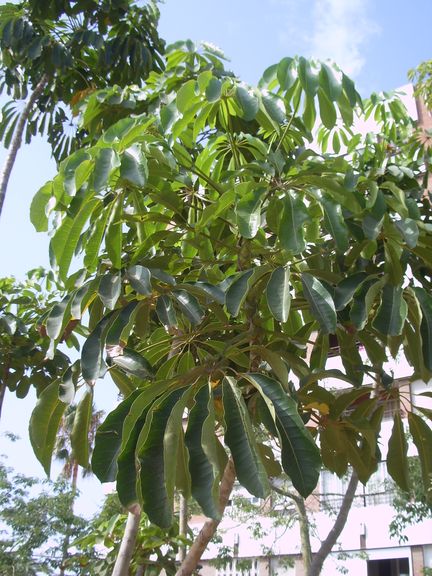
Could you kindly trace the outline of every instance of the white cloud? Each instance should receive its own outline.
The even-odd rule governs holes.
[[[363,52],[365,44],[371,35],[378,32],[379,28],[375,22],[368,17],[367,10],[368,0],[314,0],[312,32],[308,39],[311,53],[315,57],[322,59],[330,58],[338,64],[344,72],[355,77],[361,70],[365,62]]]

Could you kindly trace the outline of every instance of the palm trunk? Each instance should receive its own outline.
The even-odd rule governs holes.
[[[343,498],[342,503],[333,526],[326,538],[322,543],[317,553],[313,555],[312,561],[308,571],[307,576],[319,576],[320,574],[325,560],[330,553],[345,525],[347,520],[349,511],[352,505],[358,484],[358,476],[355,470],[353,470],[348,486]]]
[[[112,576],[128,576],[130,563],[132,558],[139,526],[141,515],[140,509],[133,512],[129,512],[125,529],[120,547],[113,571]]]
[[[218,520],[212,519],[207,519],[198,535],[195,539],[186,556],[175,575],[177,576],[190,576],[197,566],[200,560],[202,555],[211,539],[215,534],[232,491],[236,477],[234,465],[231,457],[227,464],[221,481],[220,488],[219,505],[220,517]]]
[[[5,199],[10,176],[16,160],[17,154],[22,142],[22,138],[27,121],[35,103],[41,95],[48,81],[48,77],[45,73],[30,96],[20,116],[12,141],[0,178],[0,217],[1,217],[3,206]]]

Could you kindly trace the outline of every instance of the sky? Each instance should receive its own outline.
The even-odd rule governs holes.
[[[432,56],[430,33],[432,18],[432,0],[301,0],[176,0],[166,0],[161,6],[160,34],[170,43],[180,39],[205,40],[220,47],[230,60],[227,66],[248,83],[255,84],[266,68],[286,56],[300,55],[335,60],[356,82],[358,90],[365,97],[374,91],[391,90],[407,83],[407,70]],[[49,147],[40,139],[34,139],[31,145],[21,148],[12,176],[0,224],[0,275],[13,275],[22,279],[26,271],[40,265],[48,266],[48,236],[35,233],[29,221],[29,208],[32,196],[43,183],[55,174],[55,166],[50,157]],[[7,452],[10,457],[10,464],[23,473],[41,474],[41,470],[28,445],[26,432],[29,414],[34,398],[25,403],[10,396],[6,399],[4,420],[0,429],[13,431],[24,439],[12,447],[2,439],[0,453]],[[82,509],[93,510],[100,499],[100,491],[92,484]],[[96,388],[102,398],[104,382],[100,382]],[[5,159],[5,151],[0,149],[0,167]]]

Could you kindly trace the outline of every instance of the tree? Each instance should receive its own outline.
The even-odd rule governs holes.
[[[80,569],[80,576],[92,575],[96,574],[100,576],[111,575],[117,557],[127,521],[127,514],[118,499],[115,493],[107,497],[101,511],[92,519],[84,535],[82,535],[72,543],[75,552],[71,555],[67,562],[68,567],[74,569]],[[176,571],[176,553],[180,544],[185,540],[178,536],[178,527],[176,523],[166,531],[149,523],[143,514],[140,522],[138,532],[133,551],[130,569],[133,574],[144,574],[144,570],[156,575],[163,569],[168,576],[173,576]]]
[[[15,393],[19,399],[26,397],[32,385],[39,393],[51,382],[62,375],[69,365],[69,360],[65,354],[59,350],[49,350],[50,341],[46,334],[46,328],[41,326],[41,319],[46,311],[51,309],[60,293],[56,288],[52,273],[47,273],[40,268],[30,272],[25,282],[19,282],[12,278],[0,278],[0,363],[2,367],[0,374],[0,416],[3,407],[4,399],[7,389]],[[61,341],[68,340],[71,345],[76,341],[68,326],[60,336]]]
[[[27,143],[37,132],[47,137],[56,160],[63,158],[86,141],[88,134],[84,132],[74,133],[70,107],[85,95],[95,90],[116,85],[123,87],[130,84],[141,85],[151,70],[160,70],[164,45],[158,35],[156,27],[159,15],[155,2],[151,1],[142,7],[133,0],[107,0],[101,3],[94,0],[70,1],[24,0],[17,4],[7,3],[0,8],[0,36],[2,88],[14,98],[3,107],[3,116],[0,126],[0,140],[10,151],[5,163],[0,182],[0,215],[2,210],[9,178],[24,134]],[[21,99],[27,99],[23,109],[17,102]]]
[[[50,251],[68,295],[45,320],[61,328],[76,318],[86,336],[75,380],[68,375],[41,393],[30,426],[35,453],[48,469],[51,455],[45,439],[55,434],[65,405],[58,397],[58,388],[71,399],[77,387],[83,387],[89,403],[97,380],[108,372],[125,397],[98,429],[91,468],[102,482],[116,480],[119,499],[125,507],[141,506],[153,524],[170,526],[174,491],[193,496],[210,519],[178,573],[189,574],[216,527],[224,506],[218,495],[219,484],[230,487],[235,476],[254,496],[266,496],[275,457],[272,447],[279,444],[282,468],[304,498],[315,488],[321,464],[342,476],[351,464],[361,482],[366,483],[378,462],[377,441],[385,402],[400,397],[399,389],[383,368],[388,352],[395,357],[402,349],[413,368],[413,376],[429,380],[432,370],[432,326],[430,205],[422,187],[427,150],[409,134],[413,126],[398,99],[375,96],[364,106],[351,80],[334,66],[290,57],[266,70],[258,88],[250,88],[224,69],[221,56],[206,44],[201,50],[188,41],[170,47],[164,72],[152,72],[143,88],[112,89],[91,94],[79,103],[81,127],[92,135],[92,144],[79,150],[60,164],[58,175],[36,193],[30,214],[37,230],[45,231],[55,221]],[[388,458],[388,472],[401,487],[407,488],[406,443],[397,411]],[[409,414],[410,432],[419,451],[423,477],[430,475],[431,465],[426,446],[432,440],[432,429],[416,414]],[[381,134],[363,137],[352,128],[354,114],[375,115]],[[341,395],[326,389],[319,381],[329,377],[338,378],[350,387]],[[329,348],[337,346],[344,370],[325,369]],[[75,446],[87,451],[87,433],[84,426]],[[82,257],[83,267],[70,274],[73,255]],[[365,373],[374,376],[375,386],[363,384]],[[318,150],[310,147],[318,124]],[[183,431],[183,416],[188,413],[187,428]]]
[[[70,483],[72,497],[70,503],[72,515],[73,514],[75,501],[78,495],[78,480],[79,466],[78,461],[71,446],[71,437],[77,434],[77,428],[81,422],[81,417],[78,412],[77,405],[69,405],[62,419],[56,439],[54,451],[54,455],[56,459],[63,462],[63,466],[61,476]],[[89,445],[93,444],[97,426],[99,425],[103,414],[103,411],[97,411],[94,405],[91,406],[90,421],[87,428],[89,436]],[[62,544],[62,563],[60,567],[60,576],[64,575],[69,553],[70,539],[70,535],[66,534]],[[88,467],[82,470],[83,477],[87,474],[91,474],[91,469]]]
[[[428,60],[421,63],[415,68],[410,70],[408,74],[410,80],[415,86],[415,90],[417,95],[423,98],[424,102],[430,110],[432,107],[432,60]]]
[[[273,556],[272,545],[268,547],[262,544],[263,537],[268,536],[270,532],[263,525],[263,518],[271,519],[271,533],[276,534],[277,527],[283,527],[284,531],[293,524],[298,524],[300,539],[300,548],[304,573],[308,576],[318,576],[321,572],[324,562],[334,547],[346,524],[349,511],[353,503],[358,483],[358,476],[354,471],[347,480],[347,489],[343,494],[339,494],[340,502],[337,506],[331,509],[335,519],[332,527],[322,542],[317,552],[312,554],[311,538],[315,525],[309,503],[291,486],[289,481],[279,474],[277,480],[271,483],[272,491],[269,498],[265,502],[254,503],[234,492],[231,501],[229,516],[242,526],[246,526],[257,543],[261,541],[262,555]],[[232,549],[223,545],[223,538],[221,538],[222,546],[219,550],[218,556],[213,562],[217,565],[224,565],[228,561],[233,562]],[[319,493],[313,493],[313,499],[319,503],[320,509],[327,506]],[[237,564],[237,570],[243,561],[239,560]]]
[[[0,516],[2,527],[0,538],[0,570],[2,574],[18,576],[44,574],[55,574],[61,563],[61,550],[63,539],[70,535],[75,538],[82,533],[86,524],[84,519],[72,513],[70,503],[73,498],[73,494],[63,480],[52,484],[46,481],[42,483],[37,479],[14,473],[1,462],[0,467],[0,501],[1,505]],[[36,495],[32,494],[37,487],[40,492]],[[80,574],[79,570],[73,574]]]
[[[390,536],[398,538],[400,542],[406,542],[408,539],[404,533],[407,527],[414,525],[428,518],[432,518],[432,507],[430,495],[432,488],[430,480],[428,485],[425,485],[421,472],[420,462],[418,457],[409,457],[409,471],[411,483],[409,491],[402,491],[396,485],[393,506],[396,513],[389,526]]]

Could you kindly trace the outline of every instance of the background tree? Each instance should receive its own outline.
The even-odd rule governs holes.
[[[428,60],[421,63],[415,68],[410,70],[408,74],[409,79],[415,86],[415,93],[422,98],[429,109],[432,109],[432,60]]]
[[[50,250],[68,294],[61,304],[63,313],[48,314],[46,321],[57,325],[51,336],[54,347],[63,328],[72,319],[83,319],[80,329],[86,336],[79,367],[42,392],[31,421],[31,438],[36,455],[48,470],[51,456],[46,437],[55,434],[65,404],[58,396],[72,400],[76,388],[84,387],[85,407],[90,406],[95,382],[108,371],[126,398],[99,427],[91,466],[101,481],[116,480],[119,497],[125,507],[141,506],[154,524],[170,526],[175,488],[196,500],[210,519],[198,539],[201,552],[220,520],[219,484],[230,487],[235,476],[252,494],[263,498],[269,490],[268,474],[275,458],[271,443],[262,442],[262,431],[280,447],[282,468],[304,498],[315,488],[321,465],[343,476],[350,464],[365,484],[378,462],[377,441],[385,402],[400,398],[399,389],[382,369],[389,353],[395,357],[402,349],[413,368],[413,376],[429,380],[432,371],[431,314],[430,203],[423,199],[424,154],[430,153],[408,135],[413,127],[398,99],[374,97],[363,109],[379,121],[380,137],[352,132],[353,117],[363,106],[352,82],[339,70],[317,62],[287,58],[266,70],[258,88],[250,88],[225,70],[220,56],[207,46],[198,51],[192,43],[179,43],[169,50],[164,72],[152,72],[143,88],[129,87],[120,96],[117,88],[90,95],[79,103],[81,126],[92,135],[93,141],[61,163],[58,175],[35,195],[31,213],[36,229],[45,230],[55,221]],[[406,441],[397,411],[387,463],[389,472],[400,486],[407,488]],[[428,478],[432,466],[426,447],[432,438],[430,427],[416,414],[409,413],[409,428],[419,452],[423,477]],[[326,370],[327,352],[337,343],[344,370]],[[84,425],[74,441],[84,463],[88,460],[87,433]],[[350,387],[338,395],[319,384],[329,377],[338,378]],[[193,546],[179,573],[190,573],[200,557]],[[84,267],[70,275],[73,255],[81,255]],[[317,122],[319,151],[310,147]],[[375,386],[363,384],[365,374],[373,375]],[[188,409],[188,426],[183,432],[183,415]],[[365,348],[366,360],[359,354],[359,344]],[[119,121],[118,109],[126,111]]]
[[[0,371],[0,416],[2,410],[5,394],[8,389],[20,398],[26,397],[32,385],[39,393],[54,380],[62,375],[69,365],[69,360],[65,354],[59,350],[49,350],[50,341],[46,334],[46,328],[41,326],[41,320],[45,312],[51,309],[59,294],[51,273],[47,273],[40,268],[30,272],[25,282],[18,282],[13,278],[0,278],[0,363],[2,367]],[[68,341],[69,345],[77,344],[76,337],[71,335],[70,325],[62,334],[59,339]]]
[[[75,132],[70,107],[89,92],[109,86],[141,85],[151,70],[161,70],[164,42],[159,38],[156,27],[160,15],[154,1],[139,6],[134,0],[108,0],[101,2],[91,0],[78,2],[66,1],[25,0],[17,4],[7,3],[0,8],[1,86],[13,99],[4,106],[0,130],[0,140],[10,151],[5,163],[0,182],[0,215],[2,209],[9,177],[24,134],[27,143],[37,133],[43,134],[51,145],[54,158],[59,160],[81,145],[86,136],[85,132]],[[26,100],[23,107],[19,100]]]
[[[395,487],[395,495],[393,503],[396,513],[389,526],[390,535],[399,539],[400,542],[407,542],[408,539],[404,532],[410,526],[432,517],[432,507],[430,495],[432,479],[426,486],[422,477],[420,462],[418,457],[409,457],[409,472],[411,480],[410,490],[407,492]]]
[[[102,576],[112,574],[124,532],[127,519],[127,512],[121,505],[116,494],[112,494],[107,497],[100,513],[96,514],[87,528],[86,533],[71,543],[75,551],[66,564],[73,569],[79,567],[81,576],[96,574]],[[130,572],[139,576],[145,573],[158,574],[163,570],[170,576],[174,575],[176,571],[176,555],[179,545],[185,541],[178,536],[178,526],[176,522],[169,529],[165,530],[149,523],[143,514],[141,519],[132,557]]]
[[[18,576],[58,573],[62,560],[61,552],[63,539],[71,535],[75,538],[83,532],[86,523],[84,519],[71,513],[71,505],[74,495],[64,481],[53,483],[47,481],[43,482],[34,478],[15,473],[3,463],[0,463],[0,517],[2,524],[2,530],[0,536],[0,570],[2,574]],[[80,574],[79,570],[69,573]],[[38,495],[34,495],[37,488]]]

